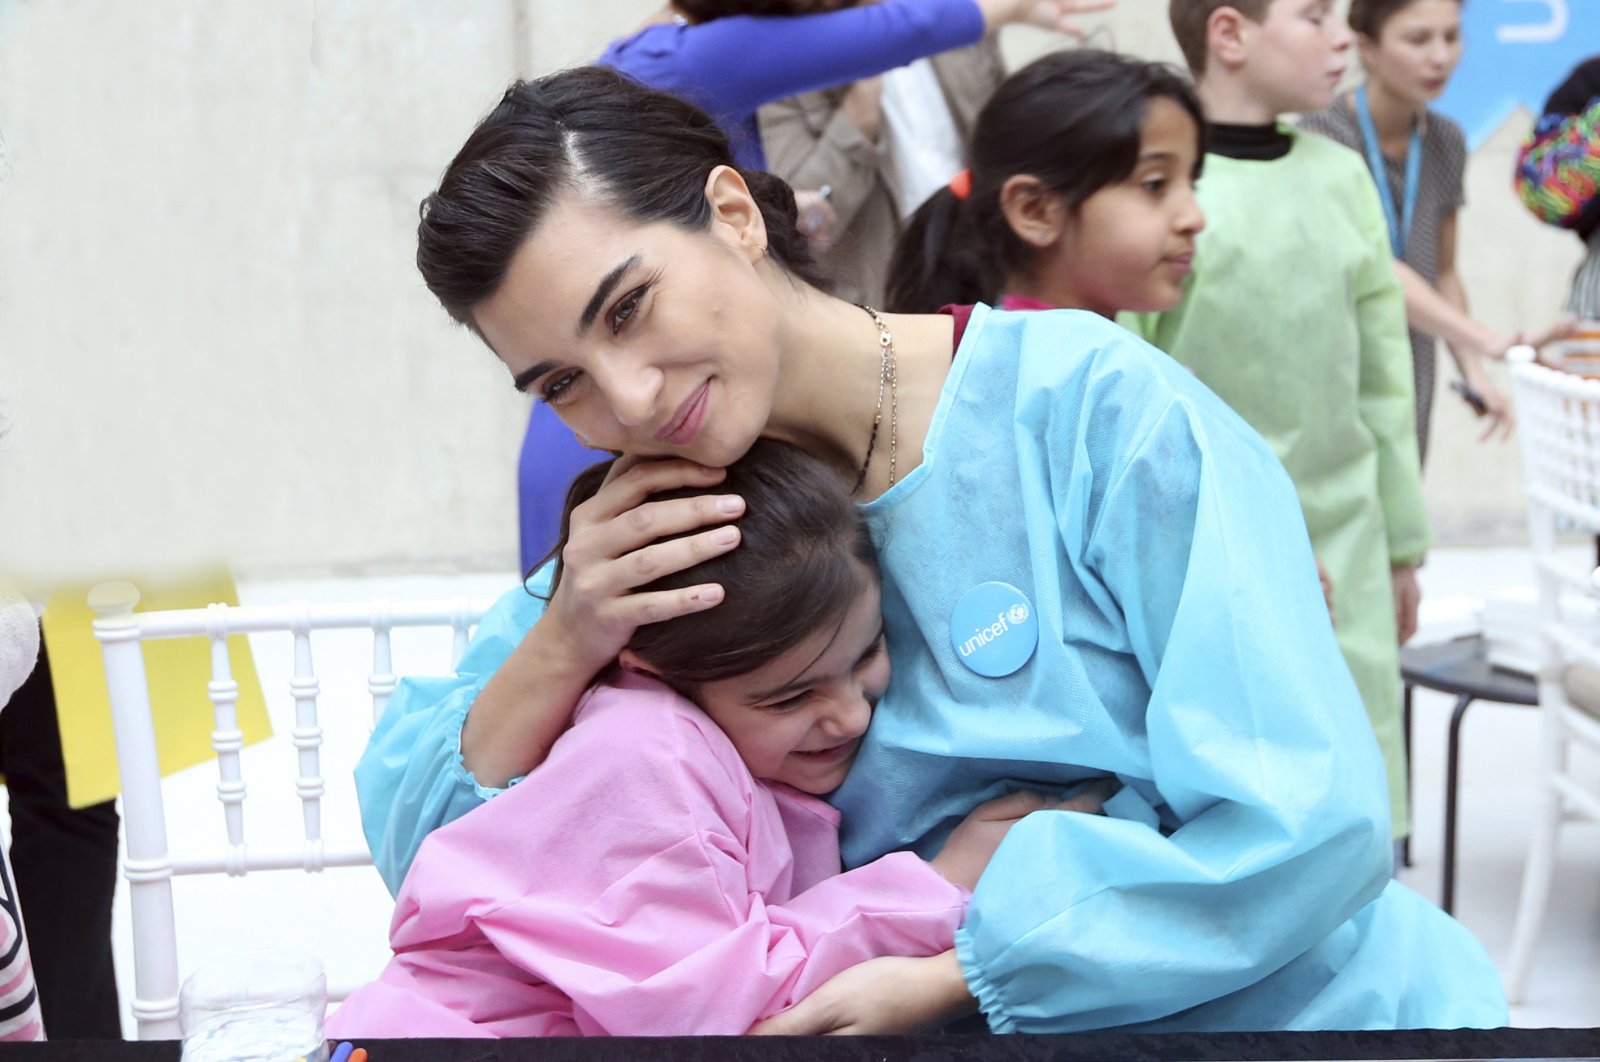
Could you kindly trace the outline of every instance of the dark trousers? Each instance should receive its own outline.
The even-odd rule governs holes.
[[[112,909],[117,867],[119,818],[113,801],[75,810],[68,807],[61,739],[47,656],[43,652],[37,668],[0,714],[0,766],[9,789],[12,830],[11,858],[46,1031],[50,1039],[121,1039],[121,1030],[111,946]]]

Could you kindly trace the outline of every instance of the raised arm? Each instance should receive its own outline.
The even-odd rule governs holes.
[[[940,52],[976,43],[985,33],[1011,23],[1024,23],[1071,34],[1080,32],[1074,16],[1112,8],[1116,0],[884,0],[822,14],[788,17],[743,16],[722,18],[678,30],[676,71],[679,83],[657,85],[695,100],[711,112],[748,112],[785,97],[853,82]],[[716,71],[716,78],[706,78],[704,71]]]
[[[1405,297],[1388,248],[1387,230],[1373,185],[1365,180],[1354,188],[1351,206],[1356,211],[1367,252],[1355,278],[1355,299],[1359,344],[1358,414],[1373,438],[1376,447],[1379,497],[1382,505],[1391,565],[1415,566],[1429,546],[1429,534],[1422,496],[1420,461],[1416,442],[1414,374],[1406,323]]]

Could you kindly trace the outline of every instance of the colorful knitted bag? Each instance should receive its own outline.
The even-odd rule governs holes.
[[[1515,188],[1524,205],[1541,220],[1552,225],[1568,228],[1576,227],[1586,206],[1594,201],[1600,186],[1600,98],[1596,98],[1580,113],[1568,116],[1546,115],[1524,141],[1519,153],[1515,174]]]

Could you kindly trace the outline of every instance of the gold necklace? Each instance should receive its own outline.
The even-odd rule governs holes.
[[[861,304],[860,308],[869,315],[878,329],[881,361],[881,366],[878,392],[868,447],[856,482],[851,493],[857,494],[864,485],[873,456],[883,414],[885,391],[889,393],[890,403],[889,446],[890,458],[888,485],[892,487],[897,480],[897,367],[893,345],[893,338],[882,316],[875,309]]]

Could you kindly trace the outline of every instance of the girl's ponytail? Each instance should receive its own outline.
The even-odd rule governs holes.
[[[914,212],[897,240],[888,270],[884,310],[894,313],[931,313],[948,304],[963,305],[993,299],[997,283],[964,199],[947,186],[937,191]]]

